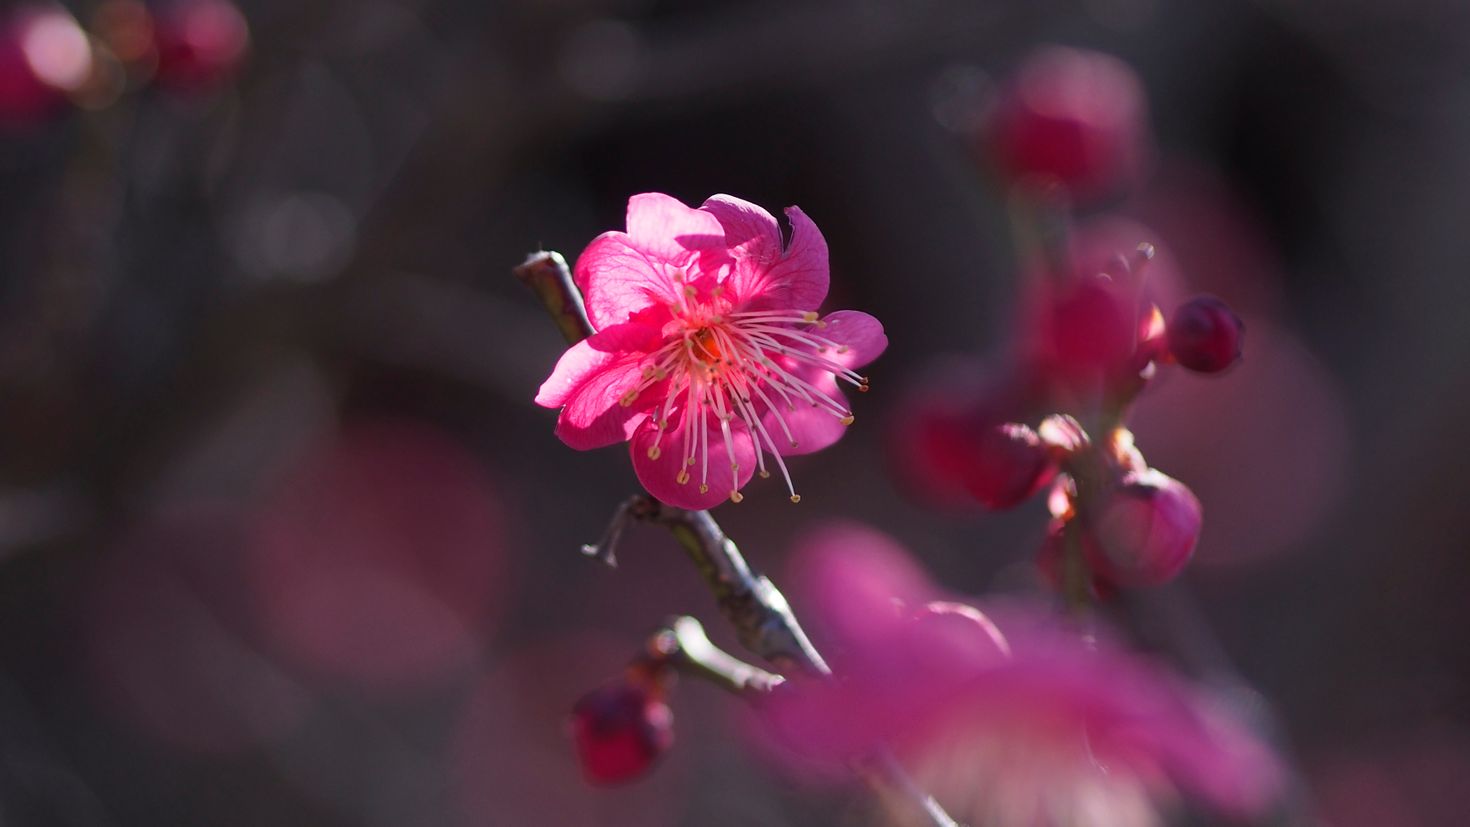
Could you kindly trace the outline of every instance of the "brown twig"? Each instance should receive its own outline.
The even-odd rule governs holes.
[[[768,578],[753,571],[733,541],[726,535],[708,511],[690,511],[663,504],[645,495],[636,495],[619,506],[601,544],[583,547],[584,553],[606,560],[614,556],[616,543],[629,523],[638,520],[667,527],[694,563],[714,595],[721,612],[734,627],[742,645],[785,672],[795,672],[817,679],[831,678],[832,671],[810,641],[784,596]],[[880,793],[885,804],[894,810],[902,824],[930,827],[959,827],[934,798],[923,791],[889,752],[880,751],[855,768],[860,775]],[[740,681],[730,662],[690,666],[695,673],[729,689]],[[710,644],[710,649],[748,669],[767,674],[720,651]],[[737,693],[751,699],[752,691],[749,685],[740,685]],[[763,694],[779,684],[769,682],[756,691]]]
[[[693,562],[714,595],[721,612],[733,626],[742,645],[783,671],[826,677],[832,672],[801,628],[784,596],[767,577],[754,573],[732,540],[727,537],[708,511],[694,511],[668,506],[642,494],[633,496],[619,506],[601,543],[583,548],[584,553],[606,560],[614,558],[616,542],[630,521],[643,521],[663,526],[671,532]]]
[[[587,316],[583,299],[573,280],[565,258],[556,251],[543,251],[529,255],[523,263],[512,270],[515,276],[533,291],[570,345],[592,335],[595,331]]]

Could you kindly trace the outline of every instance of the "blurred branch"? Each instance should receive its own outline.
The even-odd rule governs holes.
[[[582,296],[574,283],[565,259],[559,252],[544,251],[532,254],[520,265],[512,269],[517,278],[534,292],[570,345],[574,344],[592,335],[595,331],[587,317]]]

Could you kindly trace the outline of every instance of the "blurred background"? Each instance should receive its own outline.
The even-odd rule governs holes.
[[[537,248],[575,255],[596,233],[620,227],[628,195],[661,190],[693,204],[724,191],[772,208],[800,204],[832,246],[833,307],[864,308],[884,321],[892,342],[841,446],[794,462],[802,504],[767,481],[718,516],[755,565],[779,579],[791,535],[827,517],[863,517],[906,543],[942,583],[960,594],[1029,589],[1046,516],[1041,501],[1000,516],[936,504],[890,474],[913,393],[960,369],[976,376],[1014,331],[1019,268],[1004,202],[976,156],[971,123],[1018,61],[1046,42],[1096,49],[1131,64],[1147,92],[1152,152],[1137,186],[1086,211],[1077,232],[1128,248],[1152,240],[1183,293],[1217,293],[1247,320],[1246,362],[1221,379],[1167,376],[1143,399],[1132,421],[1148,460],[1195,489],[1207,514],[1197,564],[1157,601],[1169,628],[1139,627],[1146,648],[1197,622],[1214,629],[1207,656],[1181,667],[1204,678],[1227,662],[1269,702],[1323,824],[1384,827],[1459,824],[1470,809],[1469,534],[1458,476],[1470,457],[1459,430],[1470,415],[1470,6],[1459,2],[1086,0],[1009,3],[968,0],[236,0],[236,6],[72,0],[8,9],[0,51],[0,824],[11,825],[828,825],[865,823],[871,803],[854,790],[798,788],[745,745],[745,712],[710,686],[686,684],[673,699],[678,744],[654,775],[628,789],[592,790],[580,780],[563,727],[574,698],[619,670],[666,614],[694,612],[729,643],[700,582],[666,533],[635,527],[611,571],[577,554],[636,485],[623,449],[573,453],[552,436],[553,414],[530,401],[564,344],[509,269]]]

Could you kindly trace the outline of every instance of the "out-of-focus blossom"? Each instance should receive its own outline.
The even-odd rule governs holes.
[[[1131,68],[1116,58],[1095,52],[1052,46],[1039,50],[1024,61],[1001,96],[982,131],[983,149],[996,173],[1007,181],[1036,186],[1062,184],[1075,199],[1091,200],[1117,192],[1139,176],[1147,150],[1147,102],[1141,82]]]
[[[161,8],[154,21],[158,65],[156,78],[160,85],[184,91],[204,90],[214,87],[231,77],[243,62],[249,47],[249,27],[239,9],[228,0],[174,0]]]
[[[1062,262],[1032,263],[1023,294],[1016,348],[1020,367],[1017,372],[1036,386],[1033,394],[1040,408],[1038,415],[1064,410],[1076,412],[1109,401],[1127,401],[1139,392],[1164,346],[1164,324],[1157,305],[1177,295],[1179,277],[1170,258],[1149,239],[1157,236],[1140,225],[1124,221],[1099,222],[1080,230]]]
[[[634,780],[644,775],[673,744],[673,715],[657,686],[647,681],[617,679],[592,690],[577,701],[570,714],[569,728],[584,775],[590,781],[597,784],[618,784]]]
[[[727,497],[737,502],[753,473],[769,476],[768,461],[784,476],[793,501],[799,500],[782,456],[818,451],[838,440],[854,415],[836,384],[839,378],[864,391],[868,380],[855,372],[886,349],[887,340],[878,321],[865,313],[841,310],[823,317],[815,311],[828,293],[827,245],[816,225],[796,206],[786,209],[793,229],[787,243],[775,218],[759,206],[719,194],[695,210],[664,194],[648,193],[629,199],[626,232],[608,232],[595,239],[577,260],[574,273],[596,333],[568,350],[538,393],[537,404],[561,409],[556,434],[571,447],[585,450],[628,441],[635,471],[649,492],[666,503],[692,509],[710,508]]]
[[[793,681],[772,697],[766,715],[773,737],[796,766],[858,760],[881,744],[889,745],[951,812],[969,823],[1047,825],[1154,825],[1158,810],[1180,792],[1232,814],[1253,812],[1269,804],[1278,787],[1278,766],[1271,752],[1200,691],[1105,639],[1083,639],[1071,628],[1033,610],[1011,606],[989,619],[971,607],[933,600],[935,592],[892,541],[867,529],[846,526],[815,534],[800,548],[798,588],[816,595],[814,625],[827,630],[837,676],[833,681]]]
[[[1232,366],[1241,358],[1244,324],[1225,303],[1212,296],[1200,296],[1180,306],[1170,318],[1167,335],[1170,355],[1181,365],[1198,373],[1218,373]]]
[[[63,105],[67,94],[81,87],[91,74],[93,63],[92,49],[86,34],[72,15],[59,5],[47,3],[28,3],[0,13],[0,121],[11,124],[26,123],[51,112]]]
[[[253,543],[253,581],[265,625],[283,652],[311,673],[373,690],[402,691],[429,687],[474,663],[507,590],[503,549],[505,522],[499,492],[474,458],[447,437],[427,427],[406,422],[380,421],[354,424],[306,453],[265,503]]]

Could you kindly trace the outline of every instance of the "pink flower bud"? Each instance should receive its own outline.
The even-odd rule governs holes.
[[[1139,79],[1125,63],[1104,54],[1051,46],[1034,54],[1023,63],[986,125],[985,144],[992,163],[1000,175],[1013,181],[1032,179],[1062,183],[1075,198],[1090,199],[1109,194],[1137,175],[1143,159],[1146,129],[1146,99]]]
[[[1190,370],[1202,373],[1218,373],[1234,365],[1241,357],[1244,325],[1237,315],[1222,301],[1212,296],[1199,296],[1179,306],[1168,326],[1167,338],[1170,353],[1177,362]]]
[[[1125,586],[1149,586],[1162,584],[1176,577],[1192,555],[1201,530],[1202,514],[1199,501],[1185,485],[1155,470],[1127,473],[1087,514],[1095,545],[1095,554],[1091,560],[1099,575],[1114,583]]]
[[[975,435],[972,452],[966,459],[963,476],[966,487],[980,502],[989,508],[998,510],[1009,509],[1030,498],[1053,479],[1057,471],[1048,447],[1030,427],[1015,422],[979,426]]]
[[[629,782],[643,775],[671,747],[673,740],[673,718],[670,708],[646,687],[621,679],[586,693],[573,707],[570,722],[570,731],[584,775],[590,783],[608,785]]]

